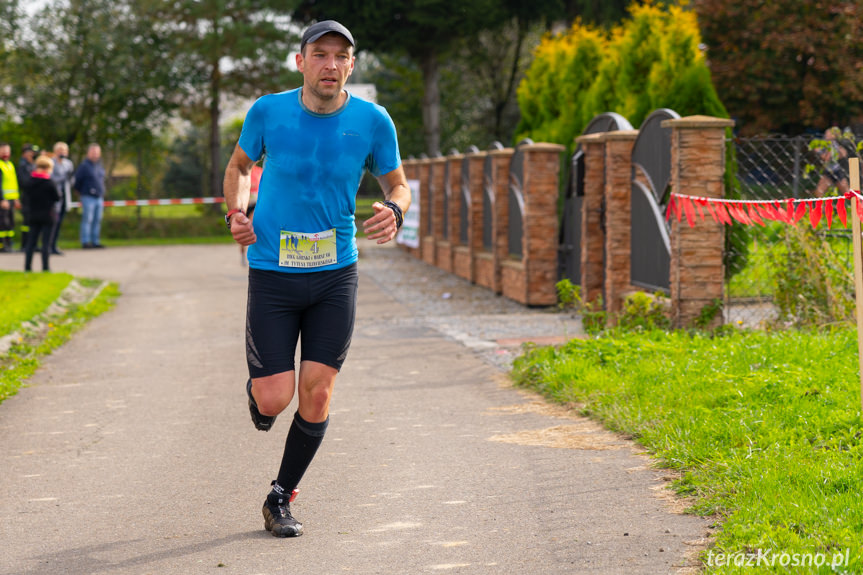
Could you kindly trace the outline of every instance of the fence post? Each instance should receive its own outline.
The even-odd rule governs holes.
[[[448,272],[453,272],[453,252],[458,232],[458,195],[460,188],[460,167],[463,156],[457,152],[453,151],[445,159],[443,167],[444,174],[443,179],[443,192],[441,196],[442,206],[441,211],[443,220],[441,226],[442,235],[437,244],[436,265],[441,269]]]
[[[420,257],[427,263],[434,265],[435,243],[435,239],[429,225],[430,217],[432,213],[431,196],[429,188],[430,182],[430,171],[431,159],[424,158],[419,161],[417,170],[421,193],[420,196],[421,203],[420,212],[420,228],[419,232],[420,242]]]
[[[511,257],[502,263],[501,278],[503,295],[524,304],[541,306],[554,305],[557,301],[556,287],[558,262],[558,209],[560,157],[565,148],[557,144],[539,143],[519,146],[520,152],[524,154],[522,185],[521,193],[524,201],[524,210],[522,214],[521,259],[515,259]],[[514,222],[509,221],[509,227],[513,226]]]
[[[474,149],[466,153],[462,161],[460,173],[460,183],[457,194],[460,215],[457,246],[453,252],[453,269],[455,274],[474,283],[475,278],[474,269],[474,255],[482,248],[482,193],[483,169],[486,153]],[[466,217],[466,221],[462,221],[462,217]]]
[[[429,178],[428,183],[429,193],[431,197],[430,201],[432,214],[430,215],[431,227],[429,233],[434,238],[435,244],[435,258],[434,265],[438,265],[437,262],[440,256],[440,242],[444,237],[444,197],[445,193],[444,180],[446,161],[445,157],[439,155],[431,159],[429,170]]]
[[[672,319],[674,326],[680,328],[690,326],[705,307],[723,301],[724,277],[723,255],[725,230],[723,225],[707,218],[694,227],[689,227],[685,218],[680,222],[672,218],[670,272]],[[672,154],[671,183],[673,192],[704,197],[724,198],[725,148],[725,129],[734,125],[732,120],[701,116],[691,116],[662,122],[661,126],[672,129]],[[722,323],[721,313],[714,320],[714,324]]]
[[[626,293],[631,290],[631,228],[632,150],[639,133],[637,130],[623,130],[603,133],[605,145],[605,251],[606,257],[604,275],[606,309],[612,319],[622,308],[622,300]]]
[[[581,241],[581,279],[582,295],[585,301],[594,301],[604,292],[604,274],[605,260],[604,255],[605,233],[602,224],[602,204],[605,187],[605,143],[602,132],[578,137],[576,141],[581,147],[584,153],[584,196],[582,204]]]
[[[497,293],[501,293],[500,262],[507,257],[507,241],[509,166],[513,152],[512,148],[489,150],[486,160],[486,165],[488,169],[483,182],[483,193],[488,194],[491,205],[491,244],[489,248],[483,246],[480,252],[476,254],[476,283],[488,288]]]

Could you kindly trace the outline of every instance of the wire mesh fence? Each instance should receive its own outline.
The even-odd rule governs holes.
[[[828,309],[840,299],[846,299],[848,295],[844,278],[850,279],[852,262],[851,233],[836,221],[830,230],[822,223],[816,231],[801,221],[795,229],[781,222],[767,222],[765,226],[744,226],[736,223],[726,229],[726,278],[724,312],[724,322],[749,327],[797,325],[811,316],[808,311],[813,305]],[[817,152],[810,149],[810,144],[817,136],[807,135],[794,137],[778,136],[729,139],[730,152],[727,167],[727,196],[745,200],[777,200],[811,198],[823,177],[824,167]],[[836,187],[826,189],[826,196],[839,195]]]

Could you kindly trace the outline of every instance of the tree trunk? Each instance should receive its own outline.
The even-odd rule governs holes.
[[[210,195],[213,197],[218,197],[222,195],[221,183],[221,153],[220,130],[220,85],[221,75],[219,67],[219,62],[217,59],[212,65],[211,71],[210,92],[210,135],[209,139],[210,159]]]
[[[436,51],[432,50],[421,57],[421,66],[424,84],[423,105],[422,113],[427,156],[434,157],[440,150],[440,100],[439,77],[439,65]]]

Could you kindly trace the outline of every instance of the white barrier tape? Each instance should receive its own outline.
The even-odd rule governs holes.
[[[172,205],[209,204],[225,203],[224,197],[205,197],[201,198],[180,198],[160,199],[104,201],[104,207],[137,206]],[[81,202],[71,202],[68,208],[80,208]]]

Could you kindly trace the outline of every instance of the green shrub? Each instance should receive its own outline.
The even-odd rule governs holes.
[[[573,284],[570,280],[565,278],[556,284],[560,310],[576,312],[581,316],[582,326],[587,334],[596,334],[601,332],[606,328],[607,314],[604,310],[604,303],[601,295],[593,301],[585,301],[581,295],[581,286]]]
[[[564,34],[545,37],[535,52],[534,60],[518,88],[518,99],[522,117],[515,140],[529,137],[536,141],[554,142],[570,147],[595,115],[611,111],[620,113],[637,127],[653,109],[668,107],[683,115],[702,114],[719,117],[729,117],[716,93],[700,46],[701,38],[695,13],[676,6],[663,7],[647,3],[630,7],[631,17],[609,33],[577,22]]]
[[[605,311],[603,298],[599,296],[592,301],[584,301],[581,292],[581,286],[573,284],[569,279],[564,279],[556,283],[559,309],[569,311],[580,314],[585,332],[594,336],[608,330],[609,320],[613,320],[616,330],[633,331],[667,330],[671,328],[667,298],[660,292],[653,294],[637,292],[626,297],[621,311],[612,317]]]
[[[667,299],[660,291],[652,295],[642,292],[637,292],[625,297],[623,308],[617,318],[617,327],[629,331],[647,331],[657,329],[666,330],[671,328],[671,323],[667,313]]]
[[[786,250],[785,264],[775,266],[774,285],[774,300],[779,312],[779,320],[799,327],[818,327],[836,323],[853,323],[855,319],[855,301],[853,275],[846,262],[839,257],[830,242],[821,237],[807,225],[802,223],[796,226],[784,226],[783,233]]]

